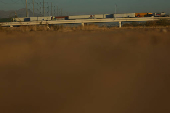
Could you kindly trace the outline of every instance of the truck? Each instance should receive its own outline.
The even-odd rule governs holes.
[[[153,13],[153,16],[156,17],[169,17],[169,15],[163,12],[161,13]]]
[[[135,17],[152,17],[153,15],[153,13],[135,13]]]
[[[114,18],[135,18],[135,13],[124,13],[122,14],[114,14]]]

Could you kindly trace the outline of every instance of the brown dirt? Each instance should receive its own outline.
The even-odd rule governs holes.
[[[44,31],[34,32],[14,32],[10,31],[6,32],[0,32],[0,113],[169,113],[170,109],[169,105],[170,99],[170,70],[170,29],[137,29],[127,28],[125,29],[114,29],[103,31],[87,31],[65,32]]]

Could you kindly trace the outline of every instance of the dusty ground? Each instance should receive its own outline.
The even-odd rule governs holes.
[[[37,32],[0,32],[0,113],[169,113],[170,111],[170,62],[170,29],[114,29],[116,30],[98,31],[88,31],[66,32],[41,31]]]

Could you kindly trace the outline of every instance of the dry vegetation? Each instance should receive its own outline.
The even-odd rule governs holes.
[[[16,32],[17,31],[22,32],[39,31],[56,31],[61,32],[78,31],[92,31],[111,30],[118,29],[118,27],[110,27],[104,26],[100,27],[94,24],[89,24],[82,27],[81,25],[77,26],[72,26],[72,27],[68,25],[69,26],[59,25],[42,25],[28,26],[12,27],[14,28],[5,27],[5,28],[0,26],[0,32],[14,32],[12,31]],[[157,29],[162,28],[168,28],[169,30],[170,26],[170,21],[166,19],[161,19],[157,21],[138,22],[126,23],[125,23],[121,26],[126,29],[129,28],[159,28]]]
[[[170,20],[164,19],[159,19],[161,20],[154,21],[140,22],[142,23],[137,22],[127,23],[122,26],[125,27],[161,27],[159,26],[163,27],[167,27],[168,26],[169,28],[170,24]]]
[[[2,28],[0,24],[0,31],[2,31]]]
[[[14,32],[19,31],[23,32],[36,31],[55,31],[64,32],[73,31],[77,31],[84,30],[82,31],[87,31],[91,30],[89,31],[96,30],[104,30],[108,29],[107,27],[103,26],[104,27],[99,27],[99,26],[92,24],[88,24],[90,25],[87,25],[83,27],[79,25],[80,26],[75,26],[69,27],[71,26],[56,25],[42,25],[36,26],[38,25],[34,26],[24,26],[9,28],[10,27],[0,28],[0,31],[16,31]]]
[[[41,31],[37,26],[33,31],[26,27],[27,30],[23,30],[24,32],[18,32],[12,28],[14,30],[1,31],[0,34],[0,102],[0,113],[169,113],[170,109],[169,105],[170,99],[170,92],[169,88],[170,84],[170,32],[170,28],[156,28],[158,29],[148,28],[143,29],[139,28],[108,29],[106,30],[92,30],[94,29],[79,30],[72,32]]]

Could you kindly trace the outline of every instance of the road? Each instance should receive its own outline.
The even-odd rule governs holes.
[[[145,17],[141,18],[116,18],[100,19],[86,19],[70,20],[58,20],[52,21],[54,20],[50,21],[40,21],[24,22],[8,22],[0,23],[1,26],[4,27],[8,26],[11,27],[19,25],[19,26],[24,25],[41,25],[56,24],[68,24],[81,23],[83,27],[84,25],[84,23],[99,23],[114,22],[119,22],[119,27],[121,27],[121,22],[128,22],[143,21],[153,21],[161,19],[170,19],[170,17]]]

